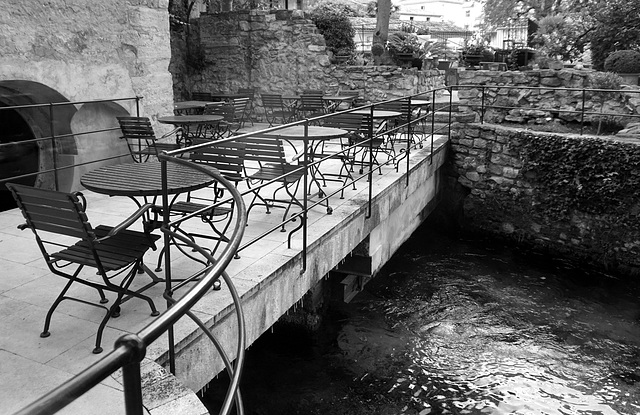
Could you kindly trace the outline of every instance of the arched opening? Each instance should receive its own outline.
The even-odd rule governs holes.
[[[38,172],[39,166],[39,151],[38,144],[32,140],[35,138],[34,134],[28,123],[24,120],[16,110],[5,110],[0,112],[0,124],[2,127],[0,135],[0,180],[11,177],[27,175]],[[11,209],[15,207],[15,203],[12,198],[7,193],[6,187],[2,185],[0,199],[0,211]],[[34,175],[12,180],[15,182],[27,185],[34,186],[36,181],[36,176]]]
[[[0,82],[0,118],[7,122],[0,131],[0,140],[6,160],[12,163],[0,162],[0,177],[4,178],[14,176],[8,172],[13,164],[25,161],[25,171],[27,164],[32,165],[37,162],[37,168],[29,172],[35,174],[23,180],[37,187],[53,189],[66,187],[68,183],[59,183],[54,173],[43,173],[59,165],[59,155],[76,153],[75,140],[71,134],[70,121],[76,111],[75,105],[28,107],[6,109],[8,107],[50,103],[64,103],[69,101],[64,96],[47,86],[33,81],[15,80],[5,80]],[[3,184],[0,188],[0,198],[4,200],[12,200],[6,188]],[[32,151],[34,143],[27,140],[51,137],[53,135],[66,137],[42,140],[35,142],[38,152]]]

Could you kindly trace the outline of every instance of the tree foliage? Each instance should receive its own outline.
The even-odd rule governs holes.
[[[619,50],[632,49],[640,50],[640,0],[608,0],[596,4],[592,9],[595,24],[590,36],[593,65],[595,69],[602,70],[604,66],[604,61],[611,52]]]
[[[319,31],[325,38],[327,49],[336,54],[352,54],[355,50],[355,43],[354,41],[355,31],[348,17],[356,15],[356,11],[348,5],[336,2],[326,2],[311,10],[310,14],[312,19]]]

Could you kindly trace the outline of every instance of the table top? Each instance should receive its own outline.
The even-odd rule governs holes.
[[[222,120],[225,117],[218,115],[178,115],[176,116],[164,116],[158,118],[158,122],[165,124],[176,124],[180,125],[193,124],[203,124],[215,122]]]
[[[298,125],[263,134],[266,136],[282,138],[290,140],[303,140],[307,137],[311,140],[325,140],[342,137],[348,133],[348,131],[338,128],[331,127],[313,126],[308,126],[308,136],[305,135],[305,130],[303,125]]]
[[[358,97],[351,95],[323,95],[322,97],[324,100],[331,101],[331,100],[336,101],[343,101],[354,100]],[[282,95],[282,99],[287,100],[299,100],[301,97],[301,95]]]
[[[194,109],[203,108],[208,104],[213,104],[216,102],[214,101],[198,101],[192,100],[190,101],[185,101],[175,102],[174,105],[174,109],[179,110]]]
[[[227,99],[246,98],[251,98],[251,95],[247,93],[227,93],[218,92],[214,93],[211,93],[211,97],[215,99]]]
[[[81,184],[90,191],[111,196],[125,196],[136,197],[160,195],[162,191],[161,162],[146,162],[142,163],[121,164],[102,167],[87,173],[81,177]],[[167,182],[169,194],[176,194],[202,188],[214,182],[214,178],[194,169],[178,164],[168,162],[167,167]]]
[[[403,114],[397,111],[381,110],[374,110],[373,113],[373,118],[391,118],[398,117],[402,115]],[[356,110],[349,113],[359,114],[370,115],[372,110],[368,109],[363,109],[361,110]]]

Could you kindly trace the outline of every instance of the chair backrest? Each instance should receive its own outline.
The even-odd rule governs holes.
[[[154,141],[156,137],[149,118],[147,117],[141,117],[123,116],[121,117],[117,117],[122,133],[122,138],[140,140],[149,140]]]
[[[276,168],[280,167],[282,170],[282,174],[284,174],[287,163],[285,154],[281,139],[266,137],[253,137],[246,137],[236,140],[245,144],[244,167],[246,172],[253,167],[246,162],[253,162],[258,164],[258,166],[264,166],[268,164]]]
[[[349,113],[345,113],[343,114],[338,114],[325,119],[325,126],[340,128],[348,131],[350,133],[346,138],[352,143],[364,140],[370,133],[372,124],[372,119],[370,115]],[[373,143],[377,143],[376,139]]]
[[[251,100],[251,98],[236,98],[231,100],[230,99],[230,103],[233,108],[233,119],[235,122],[244,123],[245,118],[247,114],[249,107],[249,103]]]
[[[209,92],[203,92],[195,91],[191,93],[191,99],[197,101],[212,101],[212,94]]]
[[[322,113],[325,112],[325,102],[321,94],[302,94],[300,98],[300,106],[299,110],[303,112],[318,112]]]
[[[301,93],[304,95],[324,95],[324,91],[323,90],[313,89],[306,89]]]
[[[284,109],[284,102],[281,94],[264,94],[264,93],[260,95],[262,103],[264,108],[272,108],[278,110]]]
[[[218,115],[223,116],[225,121],[231,122],[233,118],[233,107],[229,103],[225,102],[215,102],[213,103],[207,103],[203,109],[203,114],[208,115]]]
[[[237,93],[242,95],[246,95],[248,98],[253,99],[255,95],[255,88],[239,88],[237,92]]]
[[[96,239],[96,235],[85,213],[85,200],[80,193],[67,193],[31,187],[8,182],[7,187],[11,192],[28,225],[36,235],[38,243],[44,255],[48,255],[43,245],[39,232],[40,231],[69,236],[82,239],[90,242]]]
[[[378,105],[374,108],[381,110],[385,110],[401,112],[402,115],[399,117],[402,119],[406,119],[409,112],[410,105],[409,104],[409,99],[402,99],[390,102],[386,102]]]
[[[245,156],[245,143],[236,141],[220,143],[212,142],[210,146],[197,149],[190,153],[190,158],[193,162],[210,166],[216,168],[227,180],[237,183],[243,179],[243,164]]]

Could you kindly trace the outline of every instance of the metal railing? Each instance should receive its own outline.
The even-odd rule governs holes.
[[[144,357],[146,349],[164,333],[168,332],[169,342],[168,362],[170,371],[175,374],[175,344],[172,326],[184,315],[192,319],[212,342],[220,355],[231,380],[219,414],[227,414],[234,406],[239,415],[244,412],[238,387],[244,358],[245,341],[244,324],[241,301],[225,269],[235,255],[285,224],[300,219],[300,224],[288,234],[289,248],[294,234],[301,231],[303,270],[307,267],[307,213],[316,206],[326,203],[343,189],[363,180],[368,180],[367,218],[371,217],[371,205],[373,198],[373,173],[387,165],[397,172],[404,166],[407,187],[410,179],[410,153],[430,141],[432,159],[434,146],[434,136],[439,133],[448,134],[450,126],[435,130],[434,113],[437,108],[433,104],[429,112],[422,114],[416,112],[417,108],[409,104],[403,122],[387,128],[375,131],[372,123],[365,139],[358,145],[369,144],[369,159],[362,175],[325,194],[318,201],[310,201],[307,192],[310,169],[339,154],[349,154],[356,146],[346,146],[331,156],[315,160],[309,159],[308,138],[303,141],[304,157],[299,168],[287,174],[304,171],[303,209],[257,237],[242,244],[241,239],[248,220],[243,198],[259,188],[269,186],[275,179],[241,192],[220,174],[179,157],[198,148],[271,132],[296,125],[308,126],[322,121],[336,114],[341,114],[363,109],[373,112],[379,105],[405,99],[410,102],[415,95],[367,105],[333,114],[329,114],[263,130],[199,144],[159,155],[163,174],[163,187],[162,198],[163,224],[161,229],[166,247],[173,241],[179,241],[203,256],[210,265],[177,285],[172,285],[170,249],[165,252],[166,289],[163,296],[167,301],[168,309],[137,333],[124,335],[116,343],[114,349],[79,374],[19,411],[16,415],[50,414],[58,411],[85,393],[121,367],[123,371],[125,409],[127,414],[143,414],[140,363]],[[189,166],[211,176],[228,191],[230,196],[211,204],[207,208],[213,208],[232,201],[239,215],[229,242],[218,258],[183,235],[172,231],[181,222],[193,217],[197,212],[184,216],[172,222],[169,213],[170,202],[167,189],[166,173],[167,163],[177,163]],[[211,332],[190,310],[221,276],[230,290],[237,318],[238,334],[235,365]],[[399,153],[383,162],[376,163],[373,157],[373,141],[382,138],[386,145],[391,145],[391,136],[406,135],[406,143],[399,149]],[[177,302],[173,298],[173,292],[191,281],[195,284]],[[434,103],[442,89],[420,93],[421,97],[430,96]],[[451,102],[442,102],[443,107],[451,108]],[[431,127],[429,133],[424,130],[430,121]]]
[[[478,114],[480,123],[485,123],[488,110],[495,110],[496,114],[492,114],[493,118],[488,121],[501,124],[501,119],[513,111],[524,114],[529,110],[542,111],[545,115],[534,117],[538,119],[547,118],[551,121],[562,119],[567,120],[573,118],[579,123],[579,135],[584,134],[584,129],[586,125],[608,117],[615,120],[626,121],[640,118],[640,104],[635,109],[635,113],[628,109],[626,113],[603,111],[606,106],[612,107],[616,104],[621,107],[625,107],[625,96],[635,96],[636,102],[640,96],[640,89],[618,89],[614,90],[604,89],[541,87],[490,85],[484,85],[459,85],[455,87],[457,91],[466,90],[479,90],[479,97],[466,99],[460,102],[461,106],[467,107]],[[516,98],[524,92],[533,92],[548,95],[548,99],[538,101],[541,105],[510,105],[498,104],[499,101],[522,101]],[[587,102],[594,102],[599,105],[599,111],[590,110]],[[573,97],[569,102],[567,96]],[[560,97],[555,100],[556,93]],[[527,123],[523,123],[523,127],[527,127]],[[572,105],[576,109],[571,109]]]
[[[40,126],[35,130],[46,135],[25,140],[5,142],[0,141],[0,153],[5,155],[3,159],[10,157],[11,149],[17,146],[23,146],[34,144],[40,147],[48,145],[50,149],[51,161],[51,167],[39,169],[35,171],[3,178],[0,181],[0,185],[5,182],[14,181],[50,173],[54,175],[53,184],[54,191],[59,189],[59,173],[62,171],[93,163],[116,159],[130,155],[125,153],[89,162],[71,164],[66,166],[59,166],[57,156],[60,152],[59,147],[60,140],[68,139],[84,135],[113,131],[120,131],[119,127],[92,130],[83,132],[71,132],[69,122],[60,122],[61,115],[56,114],[70,106],[80,106],[88,104],[135,102],[135,113],[139,116],[141,96],[98,100],[56,102],[22,105],[0,106],[0,111],[15,111],[23,117],[27,114],[31,114],[35,111],[44,111],[40,114],[44,117]],[[69,132],[58,132],[61,127]],[[47,127],[48,131],[43,127]]]
[[[228,244],[216,260],[208,251],[182,235],[171,231],[166,208],[164,216],[164,223],[161,228],[167,245],[171,239],[179,240],[204,257],[211,265],[189,279],[196,284],[176,302],[172,296],[176,287],[172,286],[169,253],[165,256],[167,270],[164,296],[169,305],[168,309],[137,333],[124,335],[117,340],[113,350],[98,361],[71,379],[16,413],[18,415],[52,414],[58,411],[85,393],[119,369],[123,369],[123,375],[125,410],[127,414],[143,414],[142,385],[140,365],[149,346],[167,331],[171,334],[173,325],[185,315],[194,320],[212,342],[221,356],[231,380],[220,414],[230,413],[234,399],[240,414],[242,405],[238,387],[244,358],[245,342],[244,317],[239,296],[225,269],[234,256],[239,245],[246,225],[246,210],[242,197],[233,185],[216,171],[209,170],[183,160],[163,155],[159,155],[163,168],[163,204],[168,204],[168,195],[166,185],[166,163],[181,163],[207,174],[229,191],[237,209],[237,221]],[[237,355],[234,365],[211,332],[190,310],[216,282],[221,276],[229,289],[235,307],[238,324]],[[172,355],[171,371],[175,374],[175,355]],[[170,340],[170,351],[174,346]]]

